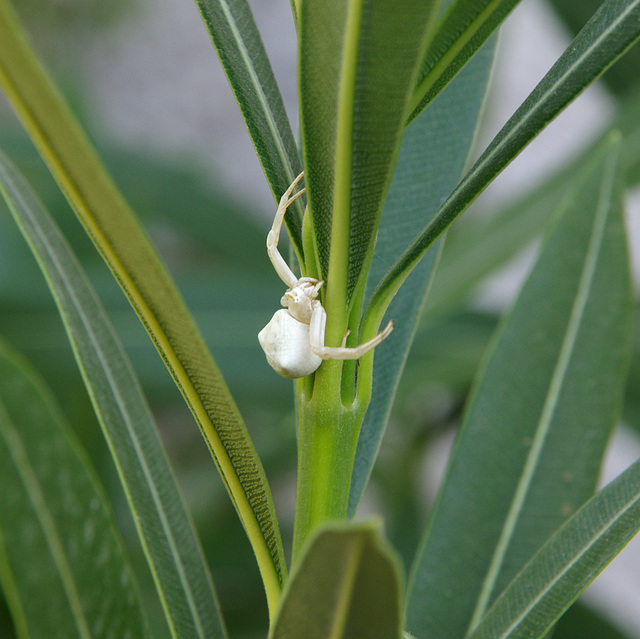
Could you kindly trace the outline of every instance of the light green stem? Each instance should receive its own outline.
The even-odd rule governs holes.
[[[351,480],[360,430],[371,395],[373,352],[364,355],[354,368],[340,361],[325,361],[315,374],[313,381],[308,378],[299,380],[297,388],[298,404],[298,461],[297,494],[293,547],[293,565],[297,560],[306,541],[317,527],[328,522],[345,521],[347,517]],[[343,403],[343,388],[347,374],[357,376],[357,381],[348,386],[357,388],[355,399],[349,406]]]
[[[293,562],[295,563],[309,535],[321,524],[332,521],[342,521],[346,519],[351,477],[362,416],[356,407],[347,408],[342,405],[340,387],[342,362],[325,361],[315,375],[312,398],[308,397],[304,391],[311,385],[300,383],[298,394],[298,462],[297,495],[293,549]]]

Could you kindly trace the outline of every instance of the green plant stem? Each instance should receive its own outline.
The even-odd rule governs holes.
[[[341,401],[341,382],[343,361],[326,361],[316,373],[310,398],[308,394],[311,385],[300,379],[298,387],[298,458],[297,493],[293,548],[294,565],[311,533],[320,525],[327,522],[344,521],[347,516],[349,489],[360,427],[363,416],[358,403],[346,408]]]
[[[371,394],[373,366],[373,351],[361,358],[355,366],[348,366],[353,362],[325,361],[315,374],[314,379],[306,378],[298,380],[297,392],[298,402],[298,460],[297,495],[293,547],[293,565],[297,561],[310,535],[322,524],[347,520],[350,486],[359,435]],[[353,375],[357,383],[349,384],[355,388],[355,396],[349,404],[343,403],[343,387],[346,375]]]

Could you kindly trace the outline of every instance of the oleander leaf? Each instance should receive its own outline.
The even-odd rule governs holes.
[[[286,572],[283,549],[272,499],[262,465],[237,408],[222,377],[180,295],[152,245],[100,162],[89,142],[40,65],[7,0],[0,0],[0,83],[82,224],[128,298],[180,390],[200,429],[254,549],[266,591],[270,610],[275,610]]]
[[[447,8],[445,13],[439,21],[427,49],[417,86],[412,99],[410,120],[414,119],[448,84],[469,61],[502,23],[520,0],[453,0]]]
[[[462,173],[471,146],[487,85],[495,47],[488,45],[433,104],[410,125],[404,137],[382,217],[367,283],[367,292],[371,291],[393,261],[454,186]],[[365,488],[381,442],[399,381],[428,292],[436,257],[434,250],[419,266],[396,296],[386,314],[396,324],[393,334],[376,348],[373,366],[373,389],[371,401],[362,426],[351,484],[350,513],[354,513]],[[383,318],[376,318],[378,325]]]
[[[102,306],[62,234],[28,186],[4,156],[0,152],[0,188],[18,225],[30,246],[46,278],[57,304],[88,390],[118,471],[173,637],[185,639],[226,636],[210,574],[187,510],[163,447],[153,418],[131,366]]]
[[[113,521],[113,516],[103,490],[84,451],[70,429],[49,391],[28,364],[5,344],[0,341],[0,582],[10,609],[16,631],[21,638],[46,639],[55,636],[82,639],[109,639],[149,637],[137,586]]]
[[[325,306],[328,314],[328,330],[331,336],[342,340],[342,334],[332,336],[330,331],[343,332],[347,309],[344,304],[358,287],[372,253],[379,218],[406,123],[407,108],[424,48],[440,3],[436,0],[407,0],[401,5],[361,0],[333,0],[320,2],[312,0],[302,2],[300,10],[300,100],[303,146],[309,204],[319,262],[315,267],[326,284]],[[357,337],[357,322],[352,333]]]
[[[640,530],[640,463],[636,462],[628,469],[591,499],[559,529],[557,533],[544,545],[510,583],[470,635],[468,639],[542,639],[566,610],[598,575]]]
[[[278,201],[284,192],[302,170],[302,164],[280,92],[247,0],[196,0],[197,4],[236,97],[274,197]],[[303,200],[298,200],[289,208],[285,223],[299,258],[303,258],[302,235]]]
[[[373,295],[372,308],[386,307],[412,270],[433,243],[540,131],[586,88],[640,39],[640,0],[605,0],[599,9],[574,39],[567,49],[493,140],[447,199],[436,215],[389,270]]]
[[[539,257],[513,308],[501,326],[471,396],[438,501],[413,567],[406,627],[420,639],[461,637],[477,624],[501,590],[532,555],[593,492],[610,430],[618,418],[628,365],[632,311],[630,274],[622,209],[622,191],[619,171],[620,135],[612,134],[599,148],[562,204],[560,217],[544,243]],[[456,615],[447,612],[455,605]]]
[[[309,542],[288,583],[274,624],[268,639],[327,639],[365,639],[378,637],[388,639],[401,638],[402,612],[401,606],[402,586],[398,562],[392,550],[382,538],[376,525],[360,523],[349,525],[337,525],[321,528]]]

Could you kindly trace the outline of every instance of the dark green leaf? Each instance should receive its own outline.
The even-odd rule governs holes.
[[[604,74],[603,80],[609,89],[620,96],[627,94],[632,89],[636,88],[640,80],[640,48],[634,48]],[[551,0],[551,4],[556,10],[568,28],[571,34],[576,34],[601,4],[602,0]]]
[[[273,194],[277,202],[302,169],[302,164],[280,93],[250,8],[246,0],[195,0],[198,6],[236,97]],[[302,218],[304,210],[303,200],[298,200],[290,209],[285,221],[288,231],[299,257],[303,257],[302,240]]]
[[[640,0],[606,0],[556,63],[494,139],[443,205],[435,217],[387,273],[374,295],[374,307],[388,304],[411,271],[440,234],[462,213],[500,172],[541,130],[606,69],[640,38]]]
[[[622,631],[594,609],[578,601],[564,614],[553,630],[553,639],[634,639]]]
[[[494,49],[488,46],[427,111],[411,124],[405,135],[381,220],[374,254],[368,279],[368,288],[373,289],[391,263],[395,259],[458,180],[469,152],[486,87]],[[365,488],[383,435],[396,390],[430,282],[436,252],[431,259],[424,260],[395,298],[387,314],[395,323],[395,329],[390,338],[377,347],[375,352],[372,400],[365,417],[357,450],[350,497],[350,512],[354,512]]]
[[[439,5],[438,0],[406,0],[400,9],[396,4],[366,0],[334,0],[322,1],[302,2],[300,14],[300,70],[301,116],[307,187],[322,276],[327,282],[327,310],[329,317],[345,317],[344,302],[354,290],[371,255],[378,221],[405,125],[408,105],[428,34]]]
[[[226,636],[208,569],[147,404],[126,356],[97,298],[60,231],[29,188],[4,157],[0,154],[0,191],[4,195],[17,222],[43,270],[62,316],[79,365],[119,473],[173,636],[188,639]]]
[[[277,519],[264,469],[234,400],[164,264],[141,226],[103,166],[90,142],[50,80],[27,39],[8,0],[0,0],[0,83],[78,218],[134,309],[189,407],[219,471],[252,545],[265,586],[270,609],[274,611],[287,573]]]
[[[429,295],[429,302],[426,316],[430,318],[462,302],[478,283],[513,257],[544,230],[547,222],[570,184],[584,167],[584,160],[602,140],[598,141],[580,153],[575,160],[493,214],[483,210],[479,216],[464,217],[450,229]],[[623,169],[626,185],[630,186],[640,181],[640,89],[622,100],[611,127],[621,130],[622,136]]]
[[[49,639],[53,636],[78,639],[139,638],[148,635],[134,578],[126,560],[106,499],[83,451],[67,425],[49,392],[26,363],[0,342],[0,580],[20,638]]]
[[[563,613],[621,550],[640,529],[640,462],[636,463],[584,505],[539,551],[507,587],[471,635],[469,639],[542,639]]]
[[[368,639],[400,639],[402,616],[401,603],[402,590],[398,563],[392,551],[380,536],[378,526],[366,524],[325,527],[312,539],[288,582],[277,617],[269,635],[269,639]]]
[[[520,0],[454,0],[448,7],[444,15],[439,21],[435,32],[430,41],[416,89],[410,107],[412,120],[439,94],[481,47],[500,25]]]
[[[540,257],[501,329],[470,400],[435,512],[414,566],[406,627],[420,638],[457,639],[477,623],[506,584],[562,522],[584,502],[594,490],[605,445],[620,408],[630,348],[631,290],[618,169],[620,148],[618,136],[613,136],[598,150],[563,204],[563,214],[543,245]]]

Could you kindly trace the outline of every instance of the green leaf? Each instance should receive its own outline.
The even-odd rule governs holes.
[[[619,97],[625,95],[640,82],[640,48],[635,48],[626,55],[621,61],[606,72],[603,77],[603,81],[609,89]],[[551,4],[565,24],[571,34],[576,34],[601,4],[602,0],[581,0],[577,2],[573,0],[551,0]]]
[[[0,341],[0,580],[11,611],[18,636],[33,639],[55,636],[82,639],[149,636],[134,578],[127,561],[104,494],[84,452],[68,427],[52,397],[31,368]]]
[[[640,463],[637,462],[585,504],[539,551],[507,587],[471,635],[469,639],[538,639],[543,637],[565,611],[640,529]]]
[[[592,494],[609,433],[619,414],[630,349],[631,289],[618,168],[620,148],[619,136],[609,136],[563,203],[563,214],[542,247],[540,257],[498,334],[492,351],[471,397],[436,508],[413,567],[406,627],[418,637],[459,638],[476,625],[500,591],[551,534]]]
[[[242,112],[257,153],[274,196],[277,202],[284,192],[302,170],[301,160],[278,87],[259,33],[246,0],[196,0],[197,4]],[[302,218],[304,211],[303,201],[299,200],[290,208],[285,220],[288,231],[299,258],[303,258],[302,237]]]
[[[430,319],[458,304],[486,277],[509,260],[542,232],[565,192],[580,171],[584,169],[584,160],[602,142],[602,138],[579,154],[575,160],[496,212],[490,215],[488,211],[482,211],[480,215],[463,218],[449,230],[429,296],[429,302],[426,317]],[[612,127],[622,132],[623,171],[626,185],[630,186],[640,181],[640,89],[621,100],[618,111],[612,122]]]
[[[195,638],[226,637],[208,569],[157,431],[155,423],[134,373],[98,299],[61,233],[28,186],[4,156],[0,153],[0,191],[5,197],[13,215],[36,257],[51,289],[63,319],[79,365],[112,454],[174,638]]]
[[[318,271],[327,282],[325,305],[328,316],[329,338],[340,342],[346,323],[345,303],[356,289],[371,256],[378,221],[406,122],[407,108],[426,41],[439,5],[438,0],[407,0],[400,11],[394,3],[374,2],[370,0],[329,1],[305,0],[300,9],[300,79],[302,132],[308,197],[319,258]],[[353,332],[357,338],[357,324]]]
[[[472,141],[486,88],[493,55],[493,46],[485,49],[428,110],[412,123],[405,134],[382,217],[367,283],[368,288],[373,288],[393,261],[424,223],[429,212],[435,212],[440,202],[454,186],[462,172]],[[430,258],[424,260],[396,296],[386,316],[394,320],[395,328],[393,335],[375,349],[372,399],[366,414],[359,440],[351,486],[350,513],[354,513],[364,490],[377,454],[421,310],[424,305],[437,252],[432,252]],[[381,316],[373,323],[380,324]]]
[[[612,622],[597,611],[578,600],[562,617],[556,625],[553,631],[553,639],[633,639],[630,635],[615,626]]]
[[[0,0],[0,83],[81,222],[122,288],[162,357],[199,426],[253,547],[267,594],[270,609],[274,612],[286,572],[284,557],[276,515],[264,471],[239,412],[217,367],[170,277],[144,232],[104,169],[88,141],[40,66],[7,0]]]
[[[268,639],[327,639],[387,639],[400,638],[402,619],[401,603],[402,589],[398,562],[390,547],[381,537],[377,525],[362,523],[322,528],[312,539],[287,584],[278,613]]]
[[[386,306],[418,262],[433,243],[455,219],[547,124],[640,38],[640,0],[606,0],[538,85],[498,134],[442,206],[437,214],[390,269],[374,294],[374,306]]]
[[[410,106],[412,120],[439,94],[476,53],[501,24],[520,0],[455,0],[449,4],[444,15],[439,21],[427,49],[423,65]]]

